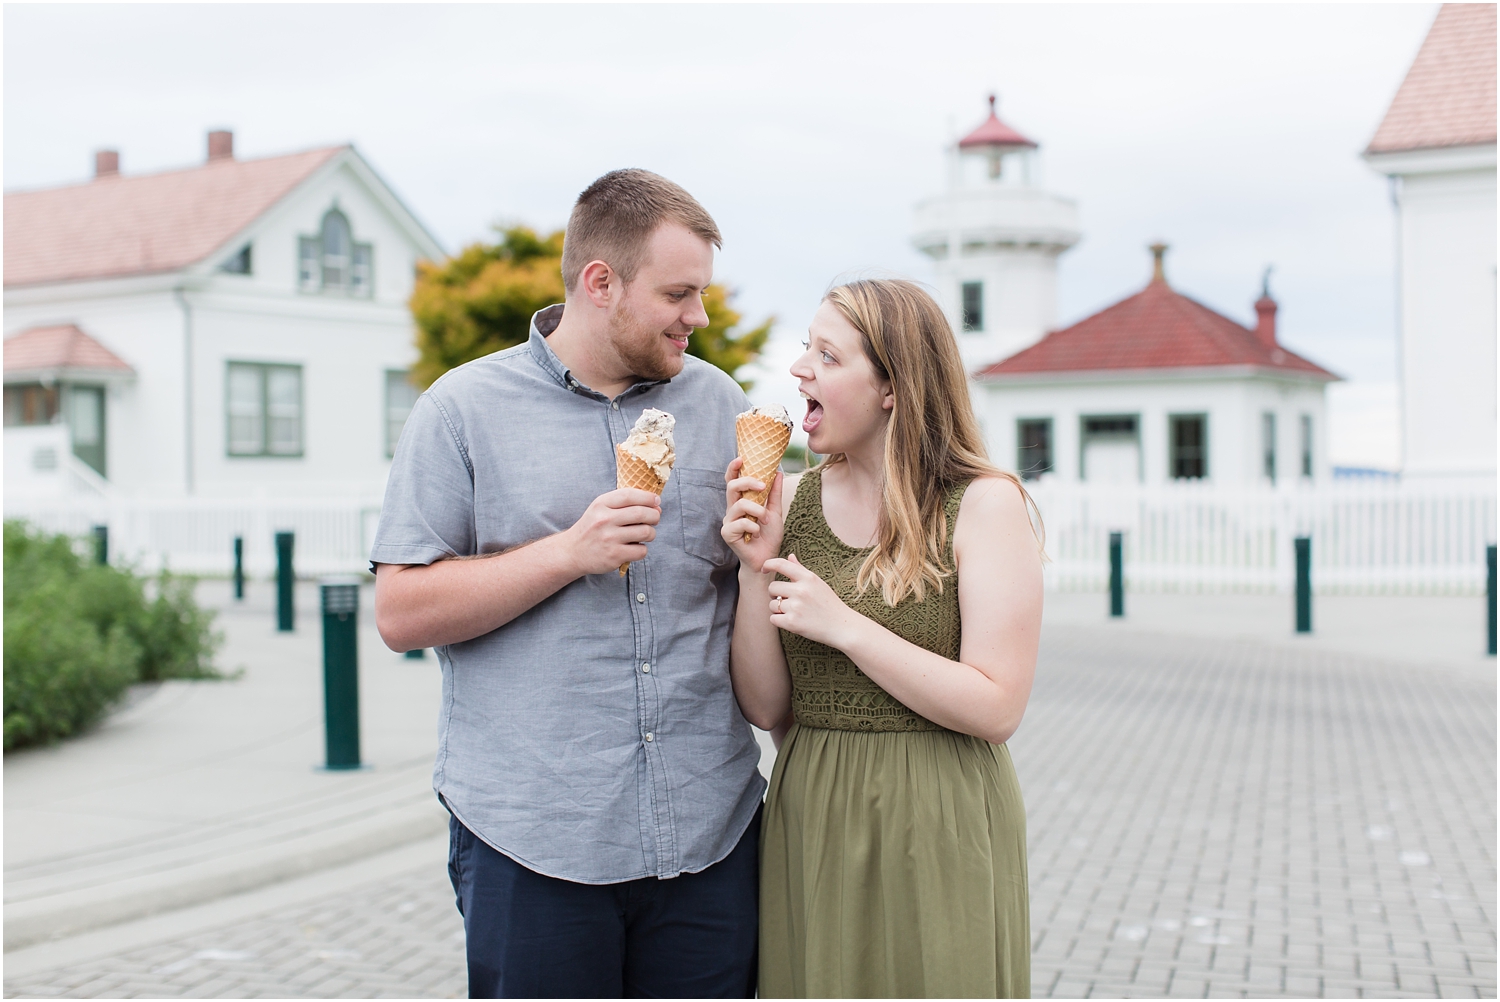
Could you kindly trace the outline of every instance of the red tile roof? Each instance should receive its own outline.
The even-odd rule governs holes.
[[[5,339],[3,343],[4,371],[8,373],[71,369],[115,370],[125,374],[134,373],[132,367],[77,326],[70,324],[32,328]]]
[[[966,149],[978,146],[995,145],[1036,148],[1038,144],[1024,136],[1000,120],[995,111],[996,97],[992,94],[989,99],[991,110],[988,118],[975,129],[958,142],[960,149]]]
[[[1335,374],[1278,345],[1263,342],[1256,332],[1173,290],[1164,279],[1155,279],[1143,290],[1067,328],[1049,333],[1042,341],[976,373],[980,380],[1049,373],[1112,370],[1145,370],[1247,366],[1299,374],[1326,381],[1339,379]]]
[[[1366,152],[1381,153],[1495,143],[1497,138],[1496,59],[1496,7],[1494,3],[1448,4],[1440,9],[1416,57]]]
[[[14,286],[172,271],[200,261],[242,230],[345,147],[332,147],[256,160],[219,159],[193,168],[141,176],[107,176],[82,184],[39,191],[9,193],[4,196],[4,285]]]

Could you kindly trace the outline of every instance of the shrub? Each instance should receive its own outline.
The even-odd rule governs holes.
[[[37,532],[16,521],[4,524],[4,748],[65,738],[96,720],[134,681],[218,677],[210,660],[221,639],[211,629],[213,614],[195,606],[192,580],[163,573],[155,580],[155,598],[148,598],[146,584],[128,569],[97,565],[81,558],[69,537]]]

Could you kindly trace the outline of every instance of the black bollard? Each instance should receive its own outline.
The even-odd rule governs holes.
[[[109,531],[107,525],[95,525],[92,530],[95,540],[95,560],[98,565],[107,565],[109,561]]]
[[[360,597],[358,584],[341,579],[330,579],[321,584],[323,623],[326,768],[330,770],[357,769],[361,766],[358,697],[357,624]]]
[[[243,536],[236,536],[233,541],[233,554],[234,558],[233,575],[234,599],[243,600],[245,583],[243,563]]]
[[[1123,534],[1119,532],[1111,532],[1109,542],[1110,574],[1109,588],[1110,592],[1110,616],[1115,618],[1124,617],[1123,551]]]
[[[1492,544],[1487,547],[1487,563],[1488,573],[1487,577],[1488,619],[1488,654],[1494,656],[1497,652],[1497,546]]]
[[[279,532],[274,536],[277,556],[277,600],[278,604],[277,623],[278,631],[288,632],[294,630],[294,583],[293,556],[294,534],[290,532]]]
[[[1296,537],[1294,540],[1296,571],[1295,613],[1297,633],[1312,633],[1311,548],[1311,537]]]
[[[409,659],[423,659],[425,656],[425,648],[414,648],[405,652],[405,657]]]

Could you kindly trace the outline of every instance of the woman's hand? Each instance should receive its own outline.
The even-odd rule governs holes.
[[[779,552],[783,534],[783,523],[781,512],[782,474],[778,471],[774,478],[767,504],[763,506],[742,496],[745,492],[763,490],[766,486],[761,480],[738,476],[743,461],[742,457],[736,457],[726,469],[726,514],[721,527],[721,536],[744,565],[757,573],[765,573],[764,564]]]
[[[842,650],[849,646],[859,623],[869,621],[844,603],[828,584],[816,574],[802,565],[793,553],[788,559],[772,558],[765,561],[763,570],[784,576],[789,580],[777,580],[768,585],[770,621],[772,625],[823,644]]]

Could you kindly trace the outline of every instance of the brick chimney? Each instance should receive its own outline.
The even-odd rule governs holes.
[[[1276,329],[1276,315],[1278,308],[1276,301],[1271,298],[1269,290],[1269,278],[1272,269],[1268,265],[1263,277],[1262,295],[1254,304],[1257,316],[1256,335],[1259,341],[1268,348],[1277,348]]]
[[[207,141],[208,161],[213,162],[218,160],[233,159],[233,132],[226,130],[217,130],[208,132]]]
[[[119,152],[114,150],[97,150],[95,156],[95,178],[97,179],[119,175]]]

